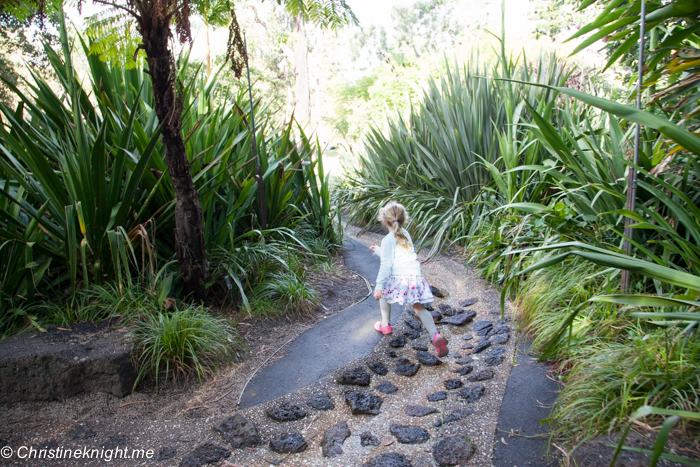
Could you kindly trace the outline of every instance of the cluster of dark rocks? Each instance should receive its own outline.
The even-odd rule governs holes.
[[[471,332],[461,338],[467,343],[461,348],[471,355],[487,352],[483,361],[487,367],[475,370],[475,358],[456,353],[449,354],[459,367],[453,371],[460,376],[443,381],[446,390],[427,395],[428,402],[445,401],[451,393],[466,404],[476,403],[487,391],[482,382],[494,378],[492,366],[499,365],[505,357],[505,349],[496,345],[504,345],[509,339],[510,328],[505,321],[473,321],[477,313],[466,308],[478,302],[475,298],[459,302],[461,310],[441,303],[437,311],[426,305],[438,322],[458,326],[473,322]],[[422,324],[411,315],[404,318],[405,326],[388,341],[387,357],[395,359],[392,366],[375,359],[365,362],[366,366],[355,366],[340,370],[334,379],[337,384],[351,386],[344,394],[344,399],[353,416],[380,414],[383,398],[362,389],[372,385],[372,375],[385,376],[391,371],[401,376],[413,377],[423,365],[429,367],[444,364],[442,360],[428,352],[429,347],[416,341],[411,344],[416,362],[398,353],[410,340],[414,341],[424,334]],[[254,424],[239,413],[222,421],[214,429],[235,449],[262,445],[262,440]],[[458,465],[467,461],[474,454],[474,447],[465,439],[457,435],[440,439],[432,448],[434,458],[439,466]],[[342,445],[351,434],[347,421],[340,421],[325,431],[320,442],[324,457],[335,457],[343,454]],[[180,466],[195,467],[229,457],[231,451],[211,443],[205,443],[183,458]],[[290,431],[269,440],[270,449],[277,453],[298,453],[308,448],[308,442],[299,431]],[[418,444],[428,442],[431,437],[429,431],[419,426],[391,424],[390,431],[397,441],[404,444]],[[303,419],[307,414],[307,409],[285,401],[268,409],[266,413],[270,419],[281,423]],[[400,467],[412,465],[409,459],[399,453],[385,453],[366,462],[362,467]],[[475,413],[473,409],[464,407],[443,415],[433,425],[435,429],[466,418]],[[326,392],[308,399],[305,403],[308,407],[318,410],[331,410],[336,407]],[[438,413],[436,407],[411,405],[404,408],[406,415],[419,418]],[[381,380],[373,389],[386,395],[396,394],[399,389],[389,381]],[[377,446],[381,442],[373,433],[367,431],[360,434],[361,446]],[[434,287],[433,293],[437,298],[444,295]],[[461,377],[467,377],[468,383],[478,383],[466,386]]]

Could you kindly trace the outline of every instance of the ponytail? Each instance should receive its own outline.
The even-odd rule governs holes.
[[[379,220],[387,224],[390,230],[394,232],[397,245],[402,248],[407,250],[411,250],[411,244],[402,229],[408,220],[408,214],[405,209],[404,206],[396,202],[390,202],[379,211]]]

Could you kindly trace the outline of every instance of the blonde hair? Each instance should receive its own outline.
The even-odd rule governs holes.
[[[388,225],[390,230],[394,232],[397,245],[407,250],[411,250],[411,245],[408,239],[403,233],[402,229],[409,220],[408,214],[404,206],[399,203],[391,201],[379,210],[378,220]]]

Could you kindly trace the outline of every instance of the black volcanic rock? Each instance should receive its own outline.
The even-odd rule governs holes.
[[[467,387],[461,390],[458,395],[467,403],[473,403],[477,401],[484,395],[485,391],[485,387],[479,383],[478,385],[471,387]]]
[[[386,376],[384,375],[388,374],[388,370],[385,365],[384,366],[381,362],[375,361],[369,361],[371,362],[367,362],[367,366],[375,373],[381,376]]]
[[[266,413],[271,418],[276,421],[281,422],[293,421],[303,419],[308,413],[298,406],[285,401],[283,403],[275,407],[268,409]]]
[[[271,439],[270,442],[270,449],[275,452],[280,454],[289,453],[298,453],[304,451],[308,446],[302,435],[297,431],[295,432],[287,433],[283,433],[280,437]]]
[[[430,437],[428,431],[422,428],[408,425],[391,424],[390,431],[397,439],[400,443],[407,444],[419,444],[427,441]]]
[[[340,372],[336,380],[337,384],[350,385],[368,386],[371,381],[371,375],[361,367],[356,367],[352,368],[346,369]]]
[[[402,335],[393,338],[388,342],[389,346],[396,348],[404,347],[407,343],[406,338]]]
[[[445,391],[438,391],[438,392],[431,394],[427,396],[428,401],[433,402],[435,402],[447,399],[447,392]]]
[[[395,373],[401,376],[405,376],[410,377],[415,375],[421,366],[418,364],[413,364],[409,359],[405,358],[401,358],[396,361],[398,362],[394,371]]]
[[[330,397],[326,392],[320,395],[306,400],[306,404],[313,408],[320,410],[331,410],[335,408],[334,404]]]
[[[416,358],[422,365],[429,366],[434,366],[439,365],[443,362],[433,355],[425,351],[421,351],[416,353]]]
[[[363,414],[376,415],[380,413],[380,408],[382,404],[382,400],[380,397],[358,391],[347,391],[345,394],[345,401],[350,406],[352,414],[355,415]]]
[[[388,381],[385,380],[381,382],[376,386],[375,385],[375,390],[379,391],[386,394],[392,394],[397,393],[398,389],[395,385]]]

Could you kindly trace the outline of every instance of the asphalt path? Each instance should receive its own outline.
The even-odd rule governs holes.
[[[494,467],[555,467],[560,464],[552,458],[547,456],[549,431],[546,423],[539,423],[548,418],[550,409],[556,398],[559,388],[557,383],[547,378],[548,367],[529,353],[529,341],[519,340],[517,351],[516,364],[512,367],[499,413],[494,454]]]
[[[282,397],[317,381],[331,372],[357,359],[369,355],[383,336],[374,330],[373,325],[380,317],[378,304],[371,296],[367,299],[321,321],[294,340],[282,357],[260,370],[249,382],[241,398],[240,408],[244,409]],[[528,345],[520,341],[516,364],[511,370],[499,414],[498,429],[495,438],[494,467],[548,467],[557,465],[553,458],[546,458],[547,446],[547,425],[539,422],[549,417],[549,409],[554,401],[558,390],[557,384],[546,377],[547,367],[528,354]],[[368,248],[350,237],[346,237],[343,254],[346,266],[373,283],[377,275],[380,261]],[[396,323],[402,313],[396,311],[392,316],[392,324]]]
[[[248,384],[241,398],[240,408],[246,408],[272,400],[293,392],[317,381],[332,371],[356,359],[369,355],[382,336],[374,330],[374,323],[381,318],[378,303],[370,296],[363,301],[325,319],[300,335],[289,347],[282,357],[260,370]],[[343,254],[346,266],[373,284],[378,272],[380,261],[368,248],[352,238],[345,237]],[[402,313],[392,313],[392,325],[397,321]]]

